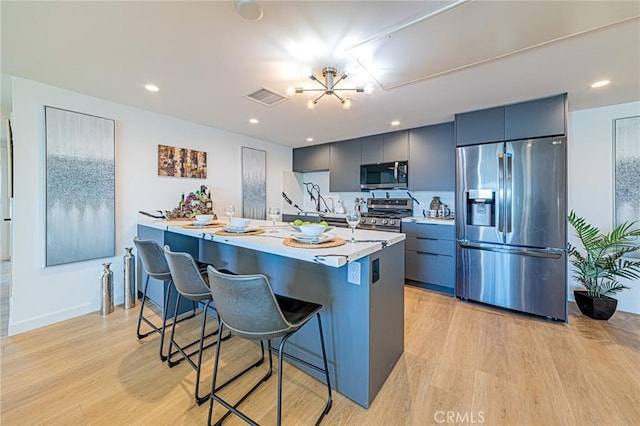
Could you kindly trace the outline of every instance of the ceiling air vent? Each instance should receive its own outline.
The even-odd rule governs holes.
[[[257,102],[266,106],[272,106],[288,99],[288,98],[269,89],[264,87],[256,91],[245,96],[247,98]]]

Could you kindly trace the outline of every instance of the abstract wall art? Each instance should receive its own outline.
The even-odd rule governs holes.
[[[640,221],[640,115],[613,120],[614,160],[615,158],[614,198],[615,226],[627,221]]]
[[[92,259],[115,256],[115,121],[86,114],[45,106],[46,170],[46,266],[51,266]]]
[[[617,119],[614,120],[615,177],[615,199],[616,225],[625,221],[636,220],[640,220],[640,178],[640,116]]]
[[[246,147],[242,147],[242,217],[263,220],[266,218],[266,151]]]
[[[165,176],[191,178],[206,179],[207,175],[207,152],[164,145],[158,145],[158,176]]]

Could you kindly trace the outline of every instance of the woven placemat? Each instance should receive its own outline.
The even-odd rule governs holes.
[[[225,226],[225,223],[215,223],[204,225],[198,225],[194,223],[190,223],[190,224],[183,225],[182,228],[193,229],[217,228],[220,227]]]
[[[219,230],[214,233],[215,235],[226,236],[239,236],[256,235],[264,233],[266,231],[263,229],[256,229],[245,232],[240,233],[228,232],[222,229],[220,230]]]
[[[347,240],[337,237],[334,240],[321,243],[303,243],[296,240],[292,238],[288,238],[283,241],[284,245],[292,247],[303,248],[310,248],[314,249],[323,248],[327,248],[340,246],[345,244]]]

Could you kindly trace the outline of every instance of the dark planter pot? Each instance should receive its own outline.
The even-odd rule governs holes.
[[[574,290],[574,295],[576,303],[583,314],[591,318],[598,320],[608,320],[615,312],[617,305],[617,299],[608,297],[602,298],[595,298],[588,295],[587,291],[582,291]]]

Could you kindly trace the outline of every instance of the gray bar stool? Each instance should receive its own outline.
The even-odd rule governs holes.
[[[133,240],[142,263],[143,269],[147,276],[143,290],[141,306],[139,312],[136,333],[138,339],[142,339],[153,333],[159,333],[161,336],[159,354],[162,361],[167,360],[168,354],[163,353],[163,349],[165,338],[165,329],[173,323],[167,324],[168,308],[170,298],[170,294],[174,285],[170,271],[161,246],[155,240],[142,240],[135,236]],[[166,293],[163,301],[162,322],[161,326],[156,326],[151,320],[144,316],[143,312],[147,298],[147,294],[150,277],[162,281],[169,281]],[[152,330],[145,333],[141,333],[141,324],[143,320]],[[190,316],[180,319],[179,321],[185,320],[195,315],[195,304],[194,306],[194,313]]]
[[[278,350],[277,399],[277,426],[281,425],[283,357],[286,357],[324,374],[328,393],[326,403],[315,424],[319,424],[331,408],[332,402],[331,388],[320,314],[323,305],[278,295],[274,293],[266,276],[260,274],[250,275],[230,275],[217,270],[211,265],[207,269],[211,291],[222,326],[226,327],[234,334],[246,339],[263,342],[267,341],[269,345],[269,371],[239,401],[232,405],[217,395],[219,389],[216,385],[221,344],[220,333],[218,337],[212,382],[212,389],[208,417],[208,425],[211,425],[213,406],[215,400],[225,407],[228,411],[216,424],[220,424],[230,413],[234,413],[248,423],[254,425],[258,424],[236,408],[272,374],[272,368],[271,345],[271,339],[281,338]],[[315,316],[317,320],[324,369],[284,352],[285,344],[290,337]]]
[[[175,341],[175,322],[172,328],[169,343],[169,349],[168,366],[173,367],[184,359],[196,371],[195,390],[194,395],[197,403],[201,404],[209,399],[210,392],[203,396],[199,395],[200,378],[203,350],[231,337],[230,333],[222,338],[220,334],[221,330],[219,317],[214,306],[211,292],[198,266],[190,254],[171,251],[169,246],[165,246],[164,253],[167,262],[177,290],[179,294],[176,306],[176,316],[179,302],[183,296],[195,303],[204,302],[203,315],[198,349],[191,353],[186,353],[186,349],[193,345],[181,346]],[[213,313],[218,322],[218,328],[209,334],[205,334],[208,312]],[[221,389],[235,379],[250,369],[261,364],[264,360],[264,347],[261,358],[254,364],[246,368],[246,370],[233,377],[218,388]],[[205,339],[217,334],[219,337],[218,341],[213,341],[205,345]],[[178,352],[183,357],[175,361],[170,358]],[[197,354],[197,362],[192,361],[191,357]],[[177,348],[176,352],[172,352],[174,346]],[[225,270],[226,273],[232,275],[230,271]]]

